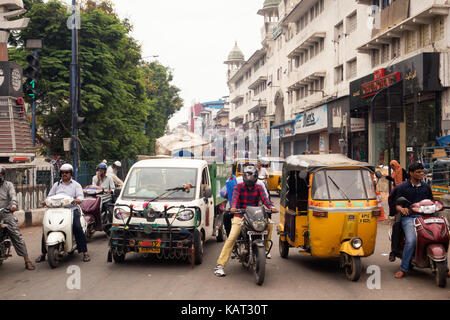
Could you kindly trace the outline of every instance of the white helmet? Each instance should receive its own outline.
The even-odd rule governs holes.
[[[71,171],[72,175],[73,173],[73,169],[72,165],[71,165],[67,163],[65,164],[63,164],[60,168],[60,172],[63,171]]]
[[[102,163],[107,164],[107,160],[105,158],[102,162]]]
[[[115,166],[120,167],[121,167],[121,162],[119,161],[115,161],[114,164]]]

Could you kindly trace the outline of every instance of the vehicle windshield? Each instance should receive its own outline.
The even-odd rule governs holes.
[[[438,163],[434,165],[432,175],[432,183],[433,185],[444,186],[449,186],[450,179],[450,166],[447,164],[438,164]]]
[[[283,167],[283,162],[271,162],[270,167],[270,169],[268,169],[272,172],[281,172]]]
[[[351,170],[326,169],[315,172],[312,187],[312,198],[315,200],[355,200],[376,199],[376,194],[374,182],[370,171],[365,169]]]
[[[197,169],[193,168],[135,168],[129,173],[129,177],[124,188],[123,198],[139,198],[149,200],[162,194],[168,189],[179,187],[183,185],[191,184],[193,186],[189,193],[182,191],[177,191],[173,193],[169,192],[167,196],[162,197],[161,199],[194,199],[196,190],[196,185]]]

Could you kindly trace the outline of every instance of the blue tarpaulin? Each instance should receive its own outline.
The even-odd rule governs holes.
[[[187,150],[182,150],[178,151],[171,156],[175,157],[194,157],[194,154],[191,152]]]

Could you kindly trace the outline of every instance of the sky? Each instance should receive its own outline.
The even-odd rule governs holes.
[[[261,48],[261,30],[264,20],[262,16],[257,15],[257,11],[263,7],[264,0],[125,0],[113,0],[116,11],[121,19],[128,18],[135,27],[131,35],[142,45],[142,57],[158,55],[158,58],[150,57],[145,60],[157,59],[162,65],[170,68],[174,76],[173,84],[181,90],[180,95],[184,101],[184,107],[170,119],[169,124],[172,129],[178,123],[187,120],[188,110],[194,102],[216,101],[230,94],[226,82],[226,74],[227,66],[223,63],[234,46],[235,40],[247,60],[257,50]],[[71,4],[70,0],[64,1]]]

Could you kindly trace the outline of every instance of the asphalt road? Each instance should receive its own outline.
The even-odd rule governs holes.
[[[433,276],[430,270],[414,270],[408,277],[394,280],[393,275],[399,269],[400,261],[392,263],[388,261],[389,244],[388,235],[389,226],[387,222],[380,222],[378,228],[376,250],[372,256],[362,259],[364,270],[358,282],[347,281],[336,260],[319,259],[298,254],[297,249],[291,248],[288,259],[281,259],[278,250],[278,236],[273,235],[274,245],[271,259],[267,261],[265,283],[261,286],[256,286],[252,272],[246,271],[236,260],[230,260],[226,268],[227,277],[219,278],[212,273],[223,244],[212,240],[206,242],[203,264],[194,267],[183,261],[159,260],[134,254],[128,255],[125,263],[121,265],[107,262],[107,237],[98,231],[87,245],[92,261],[87,263],[81,262],[81,255],[76,254],[66,259],[59,268],[51,270],[47,262],[36,265],[36,271],[25,270],[23,260],[15,255],[0,266],[0,300],[60,299],[65,300],[94,300],[99,299],[140,300],[144,299],[161,300],[213,300],[220,299],[271,300],[334,299],[353,300],[361,299],[380,300],[402,299],[409,300],[450,300],[450,284],[444,289],[437,287]],[[30,255],[33,260],[40,254],[41,227],[22,229]],[[366,273],[377,265],[380,269],[380,288],[369,289],[368,283],[374,285],[372,273]],[[80,288],[72,288],[75,282],[71,282],[75,274],[72,270],[80,270]],[[278,198],[273,197],[274,202],[278,205]]]

